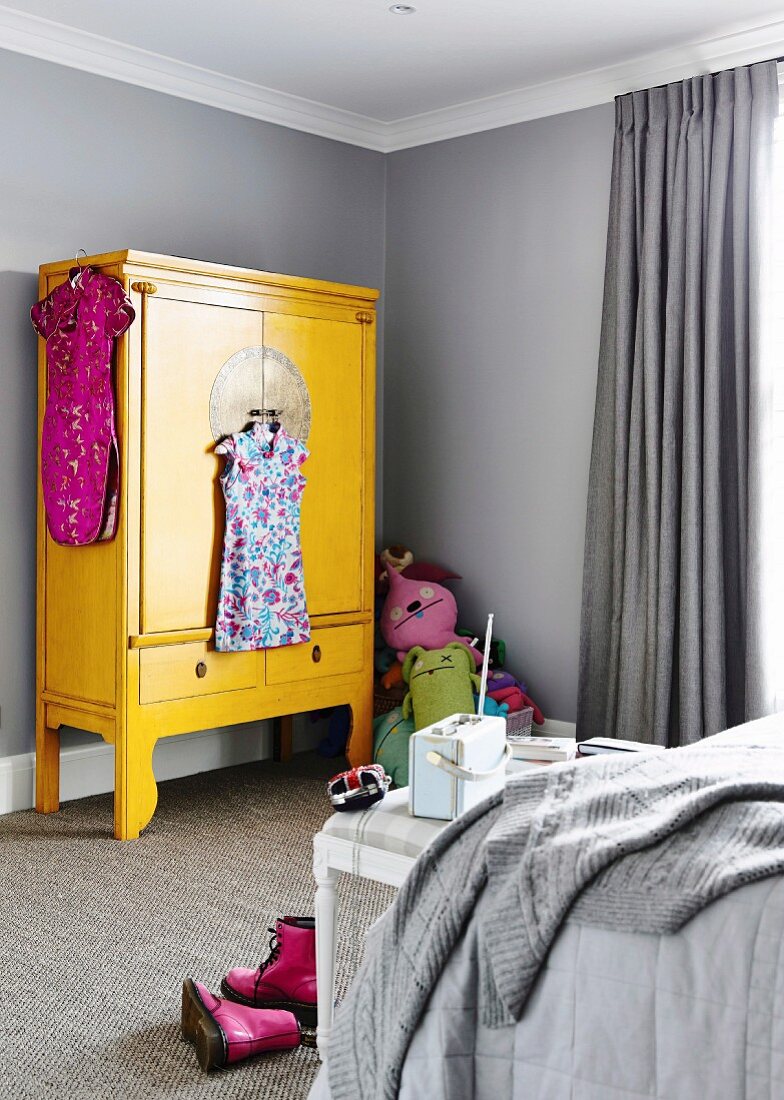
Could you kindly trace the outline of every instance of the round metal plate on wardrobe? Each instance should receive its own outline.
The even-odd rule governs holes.
[[[249,412],[255,408],[278,409],[280,421],[290,436],[306,442],[309,434],[311,421],[311,404],[307,385],[299,369],[286,355],[277,349],[265,346],[249,346],[235,353],[221,367],[212,386],[209,409],[210,426],[214,439],[218,441],[231,434],[247,429],[253,420]]]

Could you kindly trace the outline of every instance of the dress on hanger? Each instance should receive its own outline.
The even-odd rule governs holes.
[[[48,387],[41,442],[41,470],[43,497],[49,531],[53,539],[60,544],[77,546],[113,538],[116,531],[119,472],[112,374],[113,342],[131,325],[136,313],[120,282],[89,268],[74,268],[66,280],[31,309],[31,320],[37,332],[46,340]]]
[[[257,650],[301,643],[310,640],[310,627],[305,597],[300,540],[300,504],[306,480],[300,468],[310,454],[302,442],[288,435],[281,425],[275,433],[268,425],[256,422],[251,430],[226,437],[215,449],[228,458],[220,479],[226,504],[226,516],[215,643],[218,651]]]

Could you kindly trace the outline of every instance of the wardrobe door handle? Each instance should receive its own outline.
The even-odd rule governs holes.
[[[199,661],[197,664],[195,669],[196,675],[200,679],[205,677],[207,673],[207,666],[205,662]]]
[[[322,655],[320,646],[318,644],[313,646],[312,653],[312,659],[314,663],[319,663]]]

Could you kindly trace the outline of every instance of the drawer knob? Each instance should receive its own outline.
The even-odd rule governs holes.
[[[197,678],[204,678],[207,673],[207,664],[203,661],[199,661],[196,666],[195,670]]]
[[[319,663],[322,655],[320,646],[318,644],[314,646],[312,652],[312,659],[314,663]]]

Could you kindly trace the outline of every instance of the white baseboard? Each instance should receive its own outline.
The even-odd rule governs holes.
[[[156,780],[160,782],[198,773],[269,758],[272,753],[272,734],[270,724],[266,722],[159,739],[154,752],[153,765]],[[95,743],[64,746],[61,752],[60,790],[62,802],[112,791],[114,787],[114,748],[96,737]],[[0,814],[33,808],[34,803],[35,771],[35,752],[0,759]],[[295,728],[296,748],[311,747],[303,744],[308,731]]]
[[[272,754],[272,734],[270,723],[260,723],[159,739],[154,752],[153,769],[158,782],[269,758]],[[114,787],[114,748],[96,737],[94,743],[64,746],[61,752],[60,792],[62,802],[112,791]],[[34,807],[35,752],[0,759],[0,815]],[[295,751],[313,749],[324,729],[295,719]],[[575,723],[548,719],[543,726],[535,727],[536,732],[555,737],[575,737]]]
[[[555,737],[576,738],[576,723],[552,719],[546,719],[544,725],[540,726],[534,726],[532,730],[545,736]]]

